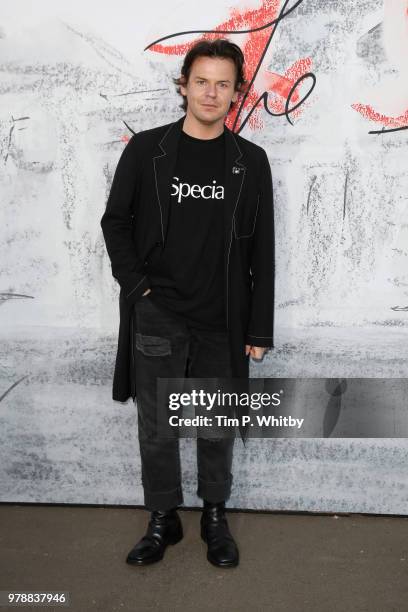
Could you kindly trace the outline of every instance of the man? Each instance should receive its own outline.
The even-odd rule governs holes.
[[[272,179],[267,155],[261,147],[235,134],[225,126],[225,117],[236,102],[245,82],[243,71],[244,59],[240,48],[226,39],[199,42],[186,54],[178,83],[186,114],[175,122],[134,134],[121,155],[101,224],[114,276],[120,285],[120,329],[113,388],[113,399],[125,401],[131,396],[137,402],[139,439],[145,506],[152,512],[147,532],[129,553],[126,562],[141,565],[160,561],[168,544],[175,544],[184,536],[177,508],[183,501],[178,439],[157,437],[157,413],[167,408],[156,403],[156,378],[219,377],[248,378],[250,356],[261,360],[266,349],[273,346],[274,274],[274,233]],[[207,544],[207,560],[220,567],[238,566],[240,552],[230,532],[225,513],[225,502],[230,497],[233,438],[218,439],[197,438],[198,496],[202,498],[201,537]]]

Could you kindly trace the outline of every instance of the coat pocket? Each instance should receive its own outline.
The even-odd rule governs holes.
[[[171,343],[169,339],[161,337],[142,334],[136,332],[136,349],[140,350],[144,355],[149,356],[163,356],[171,354]]]
[[[240,203],[234,217],[234,235],[236,239],[249,238],[253,236],[255,229],[259,205],[259,195],[258,195],[255,202],[251,202],[247,200]]]

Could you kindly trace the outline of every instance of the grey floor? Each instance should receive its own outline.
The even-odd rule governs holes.
[[[168,548],[163,561],[148,567],[129,566],[125,562],[127,552],[144,533],[149,515],[147,510],[136,508],[22,505],[2,504],[0,510],[0,590],[37,591],[69,591],[71,607],[47,609],[67,609],[77,612],[100,611],[206,611],[213,610],[229,612],[247,611],[374,612],[408,611],[408,518],[388,516],[293,514],[228,511],[230,528],[240,546],[241,561],[239,567],[224,570],[211,566],[206,559],[206,547],[199,537],[200,512],[196,510],[180,510],[185,533],[184,540]],[[40,609],[26,606],[23,610]]]

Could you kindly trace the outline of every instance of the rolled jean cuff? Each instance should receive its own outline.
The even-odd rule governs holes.
[[[181,486],[176,487],[178,488],[163,492],[153,492],[144,488],[144,499],[146,508],[151,511],[156,510],[169,510],[183,504],[183,494]]]
[[[231,473],[230,476],[227,480],[223,481],[210,482],[198,477],[198,481],[197,496],[210,502],[215,503],[225,501],[230,498],[233,477]]]

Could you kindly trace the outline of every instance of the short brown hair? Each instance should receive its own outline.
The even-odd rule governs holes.
[[[212,41],[204,40],[198,41],[188,52],[185,57],[182,65],[180,78],[173,78],[174,84],[179,86],[187,84],[193,63],[196,58],[204,56],[209,57],[229,58],[234,62],[236,69],[235,91],[239,91],[240,93],[244,93],[243,87],[247,82],[244,77],[244,56],[239,46],[224,38],[219,38]],[[181,92],[180,87],[178,87],[176,92],[183,97],[183,101],[180,106],[185,112],[187,109],[187,98]],[[235,103],[231,101],[230,110],[234,107]]]

